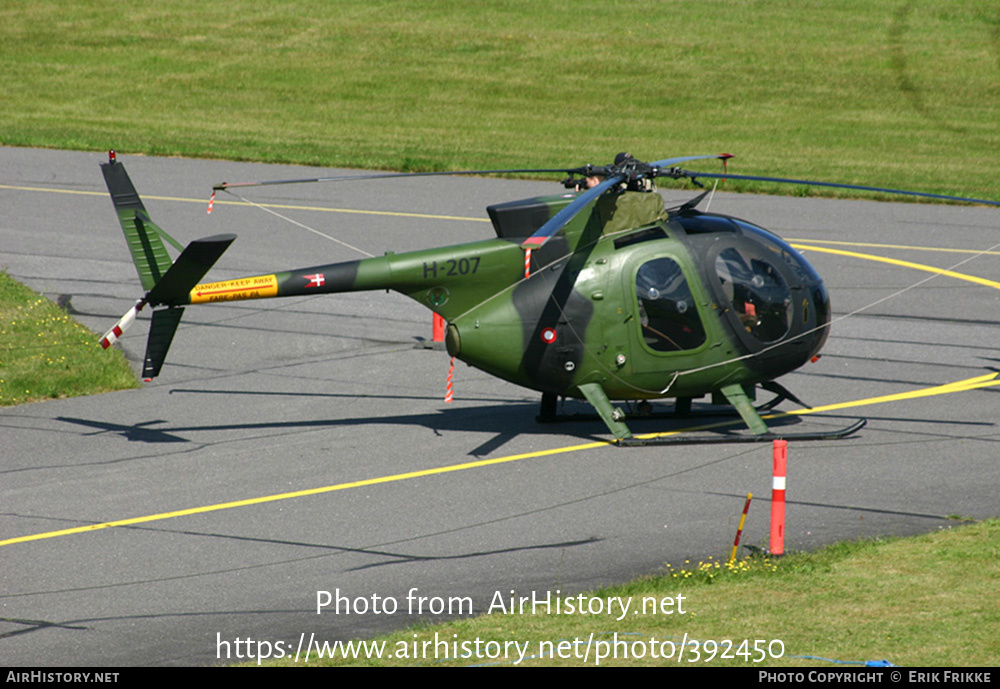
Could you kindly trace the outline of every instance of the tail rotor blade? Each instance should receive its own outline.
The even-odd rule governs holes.
[[[142,375],[149,380],[159,374],[184,310],[180,305],[189,302],[191,291],[235,239],[234,234],[222,234],[195,240],[184,248],[151,220],[123,165],[117,162],[114,152],[109,152],[109,161],[101,166],[117,214],[146,294],[99,340],[105,350],[116,342],[130,325],[135,322],[137,313],[146,305],[170,307],[154,310],[151,323]],[[166,241],[181,251],[176,261],[171,261],[162,241]]]
[[[119,339],[122,335],[135,321],[137,313],[145,304],[145,300],[140,300],[101,338],[100,343],[103,349],[107,349]]]

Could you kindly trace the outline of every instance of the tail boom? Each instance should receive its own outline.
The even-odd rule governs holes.
[[[322,294],[393,288],[392,273],[386,257],[376,258],[323,265],[266,275],[253,276],[231,280],[196,285],[190,292],[185,303],[197,304],[280,297],[307,296]]]

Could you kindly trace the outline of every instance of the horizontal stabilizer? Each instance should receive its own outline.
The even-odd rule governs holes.
[[[221,234],[192,241],[146,296],[146,302],[153,305],[186,303],[190,291],[202,278],[235,239],[235,234]]]

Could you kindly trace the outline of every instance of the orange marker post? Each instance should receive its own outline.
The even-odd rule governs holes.
[[[782,556],[784,551],[786,473],[787,469],[787,440],[773,440],[773,472],[771,518],[770,539],[770,553],[774,556]]]
[[[434,342],[444,342],[445,330],[445,319],[437,313],[433,313],[432,340]]]

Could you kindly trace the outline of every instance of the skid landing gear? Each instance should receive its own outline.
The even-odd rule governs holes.
[[[579,390],[597,413],[566,416],[557,414],[558,395],[543,393],[538,421],[544,423],[575,421],[590,421],[600,418],[615,437],[616,445],[626,447],[653,445],[672,445],[770,442],[777,439],[812,440],[824,440],[844,438],[854,434],[866,425],[866,419],[859,419],[846,427],[825,431],[804,431],[796,432],[770,428],[761,417],[759,412],[768,412],[783,401],[790,400],[804,407],[810,408],[782,386],[771,382],[761,386],[778,396],[765,404],[755,407],[745,389],[740,385],[725,386],[717,392],[732,406],[732,411],[692,411],[692,397],[676,398],[673,413],[651,413],[649,404],[641,401],[636,410],[641,418],[670,418],[717,417],[737,414],[747,426],[749,433],[695,436],[687,433],[677,434],[654,434],[636,438],[624,422],[625,414],[620,408],[614,407],[601,386],[595,383],[581,385]]]
[[[867,419],[858,419],[855,423],[840,429],[812,432],[796,432],[770,431],[760,434],[747,435],[689,436],[684,434],[667,436],[641,437],[631,437],[617,440],[616,445],[622,447],[630,447],[656,445],[677,445],[751,443],[770,442],[778,439],[799,441],[812,440],[826,440],[844,438],[854,434],[866,425]]]

